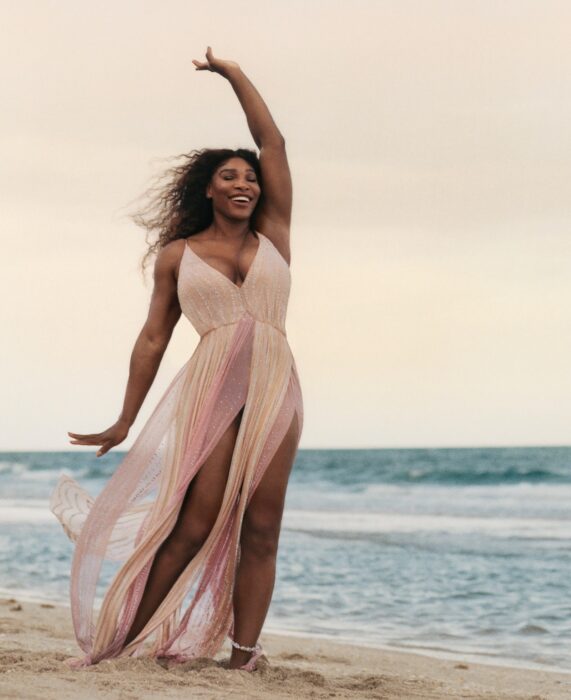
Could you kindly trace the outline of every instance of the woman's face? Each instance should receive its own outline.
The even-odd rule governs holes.
[[[206,196],[212,198],[213,208],[229,218],[242,219],[249,219],[259,199],[261,192],[255,171],[247,161],[239,157],[233,157],[218,166],[206,190]]]

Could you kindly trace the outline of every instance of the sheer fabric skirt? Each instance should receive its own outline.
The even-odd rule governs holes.
[[[71,661],[74,666],[86,666],[107,658],[126,655],[150,655],[184,660],[199,657],[213,657],[233,630],[232,594],[239,553],[239,540],[243,516],[249,501],[297,412],[299,425],[298,444],[303,425],[303,401],[295,362],[284,334],[272,325],[246,315],[234,324],[219,327],[203,336],[190,360],[179,370],[132,446],[96,500],[69,476],[62,476],[51,498],[51,508],[71,540],[76,543],[71,572],[71,609],[76,639],[85,656]],[[174,526],[188,486],[241,408],[244,408],[220,511],[206,542],[184,570],[140,634],[126,647],[125,639],[138,609],[155,554]],[[104,560],[118,562],[118,570],[104,594],[97,620],[93,611]]]

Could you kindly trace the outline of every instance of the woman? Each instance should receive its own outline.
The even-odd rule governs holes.
[[[73,480],[63,475],[52,497],[52,509],[76,545],[71,573],[72,614],[77,641],[86,655],[73,665],[86,666],[110,657],[148,655],[178,660],[216,655],[228,635],[233,648],[228,667],[254,670],[262,651],[258,641],[272,595],[279,533],[288,478],[297,451],[303,423],[303,403],[297,370],[286,336],[284,325],[291,281],[289,236],[292,190],[284,140],[262,98],[235,62],[215,58],[209,46],[204,61],[193,60],[197,70],[214,71],[228,80],[243,107],[253,139],[260,150],[259,159],[253,150],[205,149],[187,156],[185,165],[170,170],[171,181],[159,195],[154,215],[139,220],[158,233],[153,292],[148,317],[133,349],[123,409],[116,423],[100,434],[69,433],[73,445],[99,445],[98,457],[124,441],[154,378],[174,328],[183,312],[201,336],[193,355],[175,377],[148,421],[99,497],[94,500]],[[103,559],[119,562],[119,569],[105,593],[96,624],[93,620],[93,605]]]

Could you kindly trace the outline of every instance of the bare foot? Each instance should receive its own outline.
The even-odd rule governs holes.
[[[246,664],[252,656],[252,652],[245,651],[233,648],[231,656],[229,663],[229,669],[237,669]]]

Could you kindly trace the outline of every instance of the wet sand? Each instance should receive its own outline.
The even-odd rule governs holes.
[[[80,654],[72,633],[69,609],[62,606],[24,602],[13,599],[0,599],[0,697],[7,699],[70,700],[93,698],[147,700],[162,698],[238,699],[357,698],[407,699],[568,700],[571,696],[571,674],[495,666],[435,658],[417,654],[366,648],[313,638],[263,634],[261,640],[269,658],[253,673],[226,670],[223,666],[229,655],[229,646],[214,660],[199,660],[168,668],[148,658],[105,661],[81,671],[70,670],[63,660]]]

